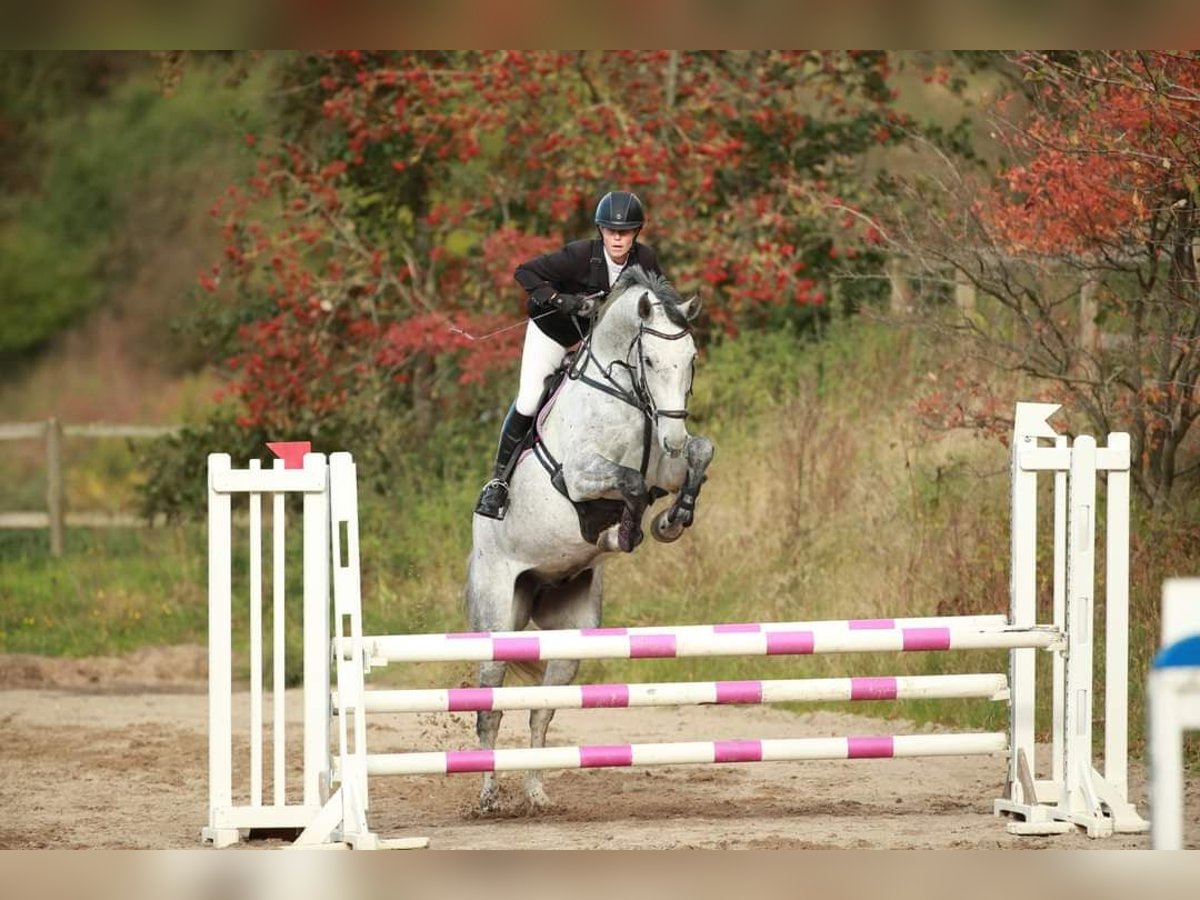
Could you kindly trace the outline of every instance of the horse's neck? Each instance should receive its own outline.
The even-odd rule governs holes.
[[[591,365],[597,365],[606,370],[627,372],[625,366],[613,363],[629,363],[628,357],[636,332],[617,328],[598,328],[591,333],[587,351]],[[628,377],[622,380],[628,384]]]
[[[616,390],[631,394],[635,390],[633,373],[630,368],[631,361],[628,359],[630,348],[629,340],[613,342],[593,341],[582,350],[582,358],[576,365],[577,374],[588,380],[598,382]],[[592,392],[603,392],[582,383],[581,387]]]
[[[571,430],[592,433],[595,426],[602,422],[610,425],[615,421],[626,418],[631,422],[640,422],[642,415],[640,410],[626,401],[588,383],[595,382],[633,396],[634,380],[626,359],[631,338],[627,337],[612,341],[596,341],[597,335],[593,332],[590,343],[580,351],[581,355],[574,364],[574,375],[568,379],[546,415],[543,425],[543,435],[556,444],[560,426],[569,422]]]

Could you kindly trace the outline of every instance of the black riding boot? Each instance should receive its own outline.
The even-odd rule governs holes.
[[[517,411],[514,404],[509,410],[504,421],[497,450],[493,478],[484,486],[475,508],[476,514],[499,520],[504,519],[508,506],[508,478],[511,472],[513,458],[533,422],[533,417],[523,415]]]

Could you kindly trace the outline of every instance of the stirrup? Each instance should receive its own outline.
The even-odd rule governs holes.
[[[506,514],[508,506],[508,487],[507,483],[499,479],[494,478],[484,485],[474,510],[475,514],[498,520],[503,520]]]

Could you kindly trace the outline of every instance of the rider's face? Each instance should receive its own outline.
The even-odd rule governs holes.
[[[620,265],[624,263],[629,253],[638,230],[634,229],[624,230],[615,230],[601,226],[600,231],[605,249],[614,262]]]

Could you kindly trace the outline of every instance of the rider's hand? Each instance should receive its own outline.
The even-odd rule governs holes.
[[[558,310],[567,315],[586,316],[591,314],[595,307],[595,298],[591,297],[568,293],[558,293],[550,301]]]

